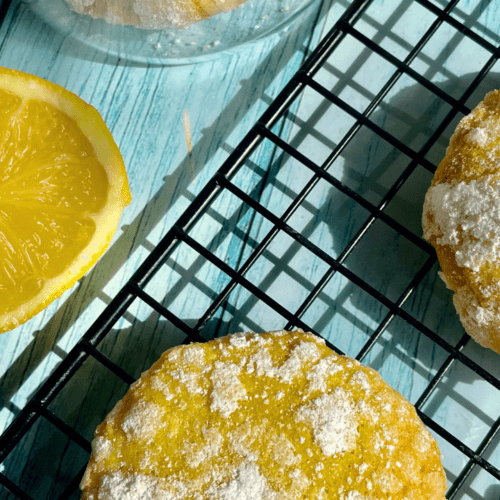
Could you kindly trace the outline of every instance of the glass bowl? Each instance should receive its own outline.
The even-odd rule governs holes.
[[[248,0],[237,8],[229,12],[221,13],[182,29],[146,29],[129,25],[113,24],[101,19],[96,19],[87,14],[80,14],[70,9],[66,0],[24,0],[40,18],[63,34],[70,35],[86,45],[117,57],[131,61],[150,64],[178,65],[191,63],[238,48],[247,43],[262,39],[276,33],[285,32],[306,17],[318,4],[319,0]],[[81,0],[84,4],[92,3],[92,0]],[[121,0],[126,3],[134,0]]]

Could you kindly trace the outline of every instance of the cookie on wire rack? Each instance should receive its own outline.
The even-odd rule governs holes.
[[[278,331],[263,334],[245,333],[226,336],[209,342],[176,347],[166,352],[131,388],[96,431],[91,459],[81,484],[84,500],[289,500],[300,499],[323,500],[445,500],[446,481],[437,444],[418,417],[412,405],[384,382],[378,373],[347,357],[337,355],[319,338],[309,333]]]
[[[461,120],[451,138],[446,154],[437,169],[431,186],[426,195],[423,211],[423,228],[425,238],[435,247],[442,271],[441,276],[449,288],[454,291],[453,301],[463,326],[470,336],[483,346],[500,353],[500,91],[496,90],[487,94],[484,100],[468,115]]]

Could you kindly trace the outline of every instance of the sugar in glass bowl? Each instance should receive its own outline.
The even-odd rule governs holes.
[[[126,60],[151,64],[177,65],[190,63],[236,49],[245,44],[288,30],[316,8],[320,0],[248,0],[235,9],[228,12],[223,12],[183,28],[169,26],[156,13],[168,0],[24,0],[39,17],[65,35],[70,35],[86,45],[104,52]],[[123,15],[117,15],[109,8],[106,15],[107,20],[99,16],[103,9],[95,8],[92,12],[93,4],[104,6],[106,3],[122,5]]]

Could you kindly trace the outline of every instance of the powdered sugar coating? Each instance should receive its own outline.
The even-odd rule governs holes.
[[[243,464],[236,470],[235,477],[226,484],[219,487],[212,485],[207,491],[208,497],[220,500],[277,500],[278,494],[270,488],[268,482],[261,474],[257,466],[253,463]]]
[[[175,496],[162,488],[162,481],[154,477],[141,474],[137,474],[130,476],[126,476],[120,472],[116,472],[102,476],[101,483],[97,499],[100,500],[175,500]]]
[[[384,383],[378,374],[355,361],[335,354],[318,337],[298,331],[261,334],[240,334],[206,343],[178,347],[168,352],[133,385],[112,417],[101,425],[96,433],[95,446],[107,452],[93,454],[82,483],[83,500],[230,500],[370,500],[389,497],[395,500],[412,500],[411,492],[417,492],[419,500],[444,500],[445,480],[437,447],[409,403]],[[142,413],[146,430],[140,429]],[[154,414],[158,419],[155,426],[151,418]]]
[[[500,260],[500,185],[495,177],[487,176],[478,180],[472,180],[468,182],[456,182],[433,185],[427,193],[424,211],[434,213],[432,220],[424,219],[424,236],[429,240],[434,237],[437,245],[449,245],[453,252],[458,266],[465,267],[477,272],[488,262],[495,263]]]
[[[154,403],[148,402],[140,401],[126,413],[121,425],[123,430],[129,438],[144,440],[153,439],[160,424],[163,411],[162,407]]]
[[[211,411],[219,411],[223,417],[227,418],[233,412],[238,408],[240,400],[246,398],[246,389],[240,381],[238,377],[241,371],[241,367],[235,364],[229,363],[224,363],[217,361],[211,376],[213,386],[211,398]]]
[[[484,127],[480,127],[472,129],[467,135],[469,141],[476,144],[480,147],[484,148],[488,146],[492,139],[492,134],[491,125],[489,128],[486,123]]]
[[[329,456],[350,451],[354,449],[359,435],[358,430],[358,418],[352,401],[348,394],[341,388],[337,387],[331,392],[311,401],[308,405],[300,407],[296,414],[299,421],[306,421],[312,426],[315,439],[323,451],[324,455]]]
[[[97,462],[102,462],[108,459],[113,449],[112,442],[101,436],[97,436],[92,442],[92,452]]]
[[[452,137],[445,157],[437,169],[433,182],[426,196],[423,209],[423,224],[424,236],[435,246],[442,269],[442,276],[448,288],[455,292],[453,300],[465,330],[480,344],[500,352],[500,281],[500,178],[500,91],[493,91],[467,116],[462,119]]]

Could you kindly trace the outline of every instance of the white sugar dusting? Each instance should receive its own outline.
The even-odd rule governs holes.
[[[221,450],[224,440],[221,434],[214,428],[204,428],[202,431],[206,442],[202,444],[202,446],[198,448],[190,443],[185,443],[185,450],[187,463],[190,467],[195,468],[213,457],[218,456]]]
[[[368,500],[367,498],[358,491],[356,490],[352,490],[342,497],[342,500]]]
[[[311,401],[306,405],[298,409],[296,417],[298,421],[306,422],[310,424],[316,441],[326,456],[331,456],[340,453],[351,451],[356,445],[356,440],[358,436],[357,424],[357,414],[348,394],[342,389],[338,387],[331,394],[325,394],[318,398]]]
[[[253,373],[255,371],[258,377],[266,376],[280,379],[286,383],[290,383],[306,369],[307,365],[310,365],[320,358],[320,352],[315,342],[302,341],[294,347],[288,359],[279,367],[274,364],[270,354],[266,349],[262,349],[250,356],[247,366],[247,373]]]
[[[235,364],[216,361],[214,370],[211,375],[213,386],[211,397],[211,411],[218,411],[226,418],[238,408],[238,402],[247,397],[246,389],[240,381],[238,377],[241,371],[241,367]]]
[[[253,344],[257,345],[261,347],[267,345],[272,344],[272,340],[261,335],[250,332],[241,332],[230,335],[229,342],[230,345],[239,349],[244,349],[248,347]],[[272,332],[274,336],[279,336],[280,332]]]
[[[122,423],[122,428],[129,438],[144,440],[152,439],[159,427],[163,413],[162,407],[153,403],[142,401],[140,401],[130,409],[126,415]]]
[[[412,442],[412,447],[417,450],[421,453],[424,454],[429,452],[433,438],[428,430],[422,427],[415,435]]]
[[[358,470],[361,475],[363,475],[369,467],[368,464],[364,463],[362,463],[361,465],[360,463]]]
[[[427,193],[425,201],[423,222],[424,234],[427,240],[436,235],[438,244],[451,246],[455,254],[457,264],[477,272],[484,263],[497,261],[500,257],[500,187],[495,179],[491,176],[486,176],[482,180],[466,182],[445,183],[432,186]],[[435,216],[432,224],[427,218],[426,213],[431,213]]]
[[[326,392],[328,379],[329,377],[342,370],[342,366],[337,362],[338,356],[334,354],[322,359],[307,372],[306,377],[310,382],[308,388],[310,392],[317,391]]]
[[[296,455],[294,445],[283,435],[276,437],[273,443],[272,448],[272,455],[276,462],[288,466],[296,465],[301,462],[301,457],[297,453]]]
[[[101,436],[97,436],[92,442],[92,452],[96,461],[99,462],[106,460],[110,455],[113,449],[112,442]]]
[[[378,487],[385,493],[389,495],[397,493],[403,486],[401,482],[392,472],[388,471],[383,471],[374,474],[374,479]]]
[[[171,371],[172,378],[175,380],[178,380],[181,384],[185,386],[187,390],[190,394],[202,394],[204,391],[200,384],[200,379],[199,374],[193,371],[185,371],[181,369]]]
[[[270,376],[275,374],[275,368],[270,354],[268,350],[263,348],[257,352],[250,356],[247,366],[247,373],[252,373],[256,372],[257,377],[261,377],[265,375]]]
[[[489,132],[487,127],[483,128],[477,127],[479,128],[473,128],[467,135],[467,139],[471,142],[482,148],[486,148],[491,141],[491,136]]]
[[[462,323],[469,334],[472,334],[477,342],[486,347],[490,347],[491,339],[486,327],[496,321],[498,315],[494,303],[488,303],[486,307],[480,306],[476,298],[469,288],[465,286],[458,289],[453,297],[453,301]]]
[[[243,332],[232,334],[229,340],[230,345],[239,349],[244,349],[251,345],[251,341],[247,339],[248,336],[249,335]]]
[[[206,491],[210,498],[221,500],[278,500],[278,494],[270,488],[266,479],[261,474],[256,464],[252,463],[245,463],[238,468],[234,478],[225,485],[217,486],[213,485]]]
[[[283,382],[292,382],[294,378],[301,374],[302,371],[307,365],[312,363],[320,358],[320,351],[315,343],[303,341],[294,348],[290,356],[281,366],[277,371],[276,374]]]
[[[164,394],[166,400],[168,401],[174,398],[174,394],[170,391],[169,386],[169,385],[162,381],[159,377],[155,376],[151,376],[151,386],[154,390],[158,390]]]
[[[351,381],[358,385],[363,390],[368,394],[371,392],[371,385],[369,381],[368,377],[366,373],[362,371],[358,371],[352,376]]]
[[[200,366],[204,363],[205,359],[205,352],[202,345],[195,344],[191,344],[184,349],[183,354],[183,361],[189,365],[195,365]]]
[[[179,349],[174,348],[168,351],[167,352],[167,358],[170,363],[174,363],[178,361],[179,360],[181,356],[180,351],[180,349]]]
[[[293,487],[292,491],[299,494],[305,490],[309,486],[311,482],[304,473],[304,472],[299,469],[294,469],[289,473],[289,477],[293,480]]]
[[[98,500],[178,500],[178,497],[165,490],[162,486],[162,481],[154,477],[147,476],[142,474],[136,474],[126,477],[120,471],[102,476],[98,496]]]

